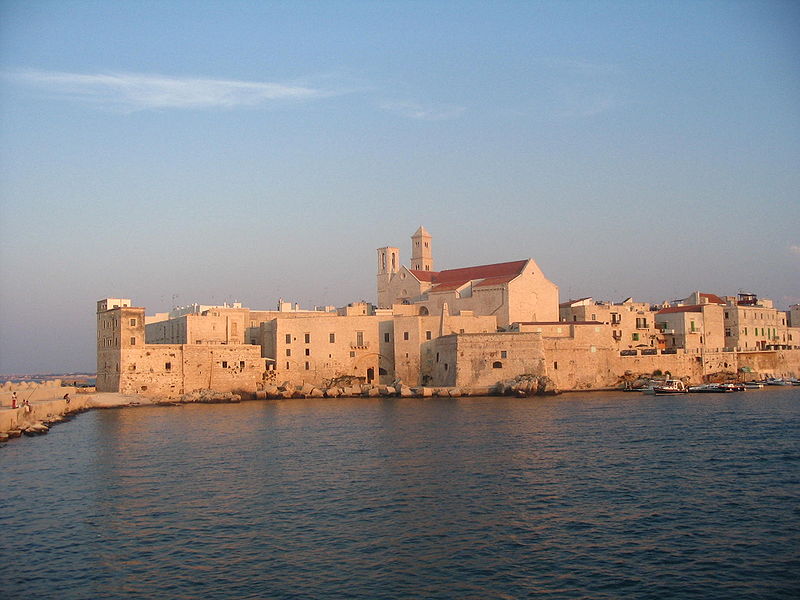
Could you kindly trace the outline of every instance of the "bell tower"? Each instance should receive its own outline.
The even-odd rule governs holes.
[[[411,270],[433,271],[433,263],[431,243],[432,237],[421,225],[412,237],[412,245]]]
[[[399,249],[394,247],[385,247],[377,249],[378,257],[377,286],[377,304],[379,308],[386,308],[391,306],[392,300],[389,296],[389,284],[394,276],[400,269]]]

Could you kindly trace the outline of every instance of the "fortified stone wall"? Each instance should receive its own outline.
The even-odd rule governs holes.
[[[260,347],[248,345],[176,345],[154,344],[124,351],[119,375],[120,379],[117,391],[128,394],[136,393],[157,396],[174,397],[198,389],[213,389],[220,392],[255,393],[258,383],[262,381],[266,366],[260,355]]]

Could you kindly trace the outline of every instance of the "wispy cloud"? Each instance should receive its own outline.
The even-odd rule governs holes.
[[[414,102],[385,102],[380,105],[382,109],[408,118],[427,121],[435,121],[452,119],[457,118],[464,114],[466,109],[462,106],[442,104],[434,105],[425,105]]]
[[[133,111],[153,109],[197,109],[247,107],[282,101],[301,101],[333,95],[332,91],[301,85],[267,82],[168,76],[117,72],[90,74],[29,70],[9,74],[17,81],[43,89],[58,96],[73,100],[91,103],[114,109]]]

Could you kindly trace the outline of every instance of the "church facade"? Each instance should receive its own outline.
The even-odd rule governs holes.
[[[432,250],[432,236],[421,226],[412,237],[411,266],[401,266],[399,249],[395,247],[378,248],[377,301],[380,308],[388,308],[400,304],[417,306],[419,315],[439,315],[446,304],[453,315],[466,311],[476,315],[496,317],[499,327],[506,327],[515,322],[553,322],[559,320],[559,288],[547,278],[532,258],[502,263],[435,271]]]

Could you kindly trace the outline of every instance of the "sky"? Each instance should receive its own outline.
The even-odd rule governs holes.
[[[239,301],[253,309],[273,308],[280,297],[308,307],[375,299],[376,248],[396,245],[408,264],[411,236],[421,224],[430,232],[436,270],[533,258],[566,299],[661,301],[685,297],[695,290],[729,296],[745,290],[774,300],[782,310],[800,301],[800,3],[771,1],[271,2],[0,0],[0,373],[94,371],[96,300],[123,296],[152,314],[179,305]]]

